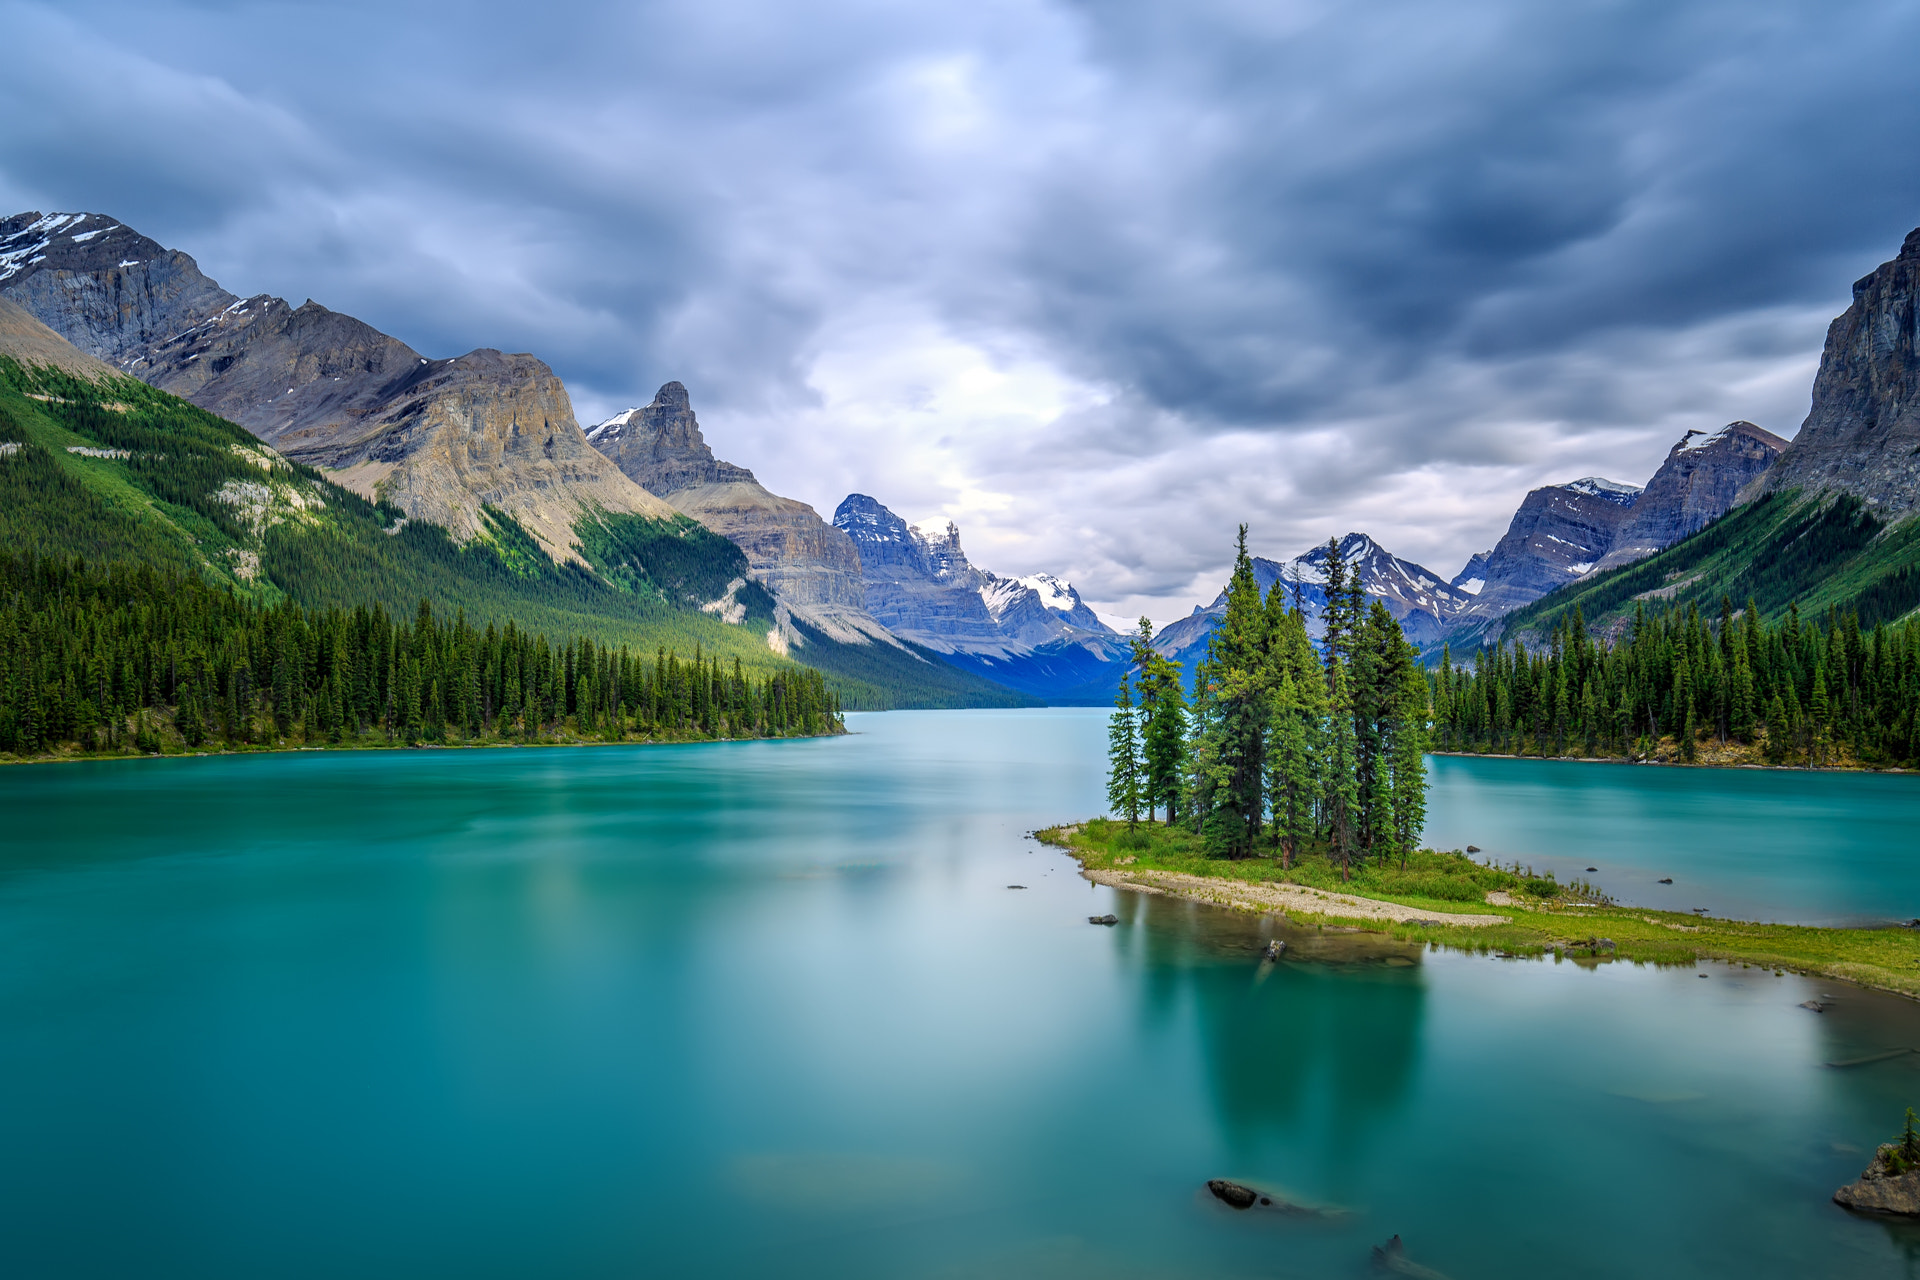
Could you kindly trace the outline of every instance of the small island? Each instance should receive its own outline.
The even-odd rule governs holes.
[[[1890,1216],[1920,1217],[1920,1130],[1916,1130],[1916,1117],[1913,1108],[1907,1108],[1904,1131],[1898,1141],[1880,1145],[1873,1161],[1857,1181],[1839,1189],[1833,1195],[1834,1202],[1857,1212]]]

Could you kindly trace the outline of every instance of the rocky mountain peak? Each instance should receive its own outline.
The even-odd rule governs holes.
[[[705,441],[685,386],[675,380],[662,385],[649,405],[628,409],[594,426],[587,433],[589,441],[634,481],[659,496],[702,485],[755,482],[752,471],[717,459]]]
[[[1914,320],[1920,305],[1920,228],[1906,236],[1898,256],[1854,283],[1850,307],[1831,323],[1813,388],[1811,409],[1800,430],[1775,463],[1740,493],[1742,502],[1768,492],[1843,493],[1855,495],[1883,518],[1903,515],[1920,506],[1920,328]]]
[[[1742,488],[1766,472],[1788,442],[1743,419],[1710,432],[1690,429],[1674,445],[1616,533],[1613,544],[1596,564],[1595,572],[1646,558],[1698,530],[1733,507]]]

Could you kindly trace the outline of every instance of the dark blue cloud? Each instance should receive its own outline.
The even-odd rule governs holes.
[[[1680,428],[1742,416],[1793,431],[1823,322],[1920,217],[1920,86],[1906,65],[1920,41],[1920,9],[1904,3],[1236,3],[833,3],[285,4],[12,0],[0,18],[19,50],[0,82],[0,199],[12,207],[98,209],[192,253],[230,289],[318,298],[438,355],[486,345],[538,351],[564,375],[586,412],[643,400],[666,378],[686,380],[727,453],[822,506],[854,488],[961,516],[1013,571],[1062,567],[1108,600],[1205,593],[1234,521],[1253,513],[1280,554],[1362,524],[1400,552],[1444,568],[1492,538],[1526,486],[1592,471],[1643,481]]]

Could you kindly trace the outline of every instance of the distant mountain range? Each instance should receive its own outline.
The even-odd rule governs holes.
[[[1129,652],[1125,643],[1085,605],[1072,585],[1048,573],[1008,579],[972,566],[962,546],[958,527],[949,521],[915,527],[868,495],[850,494],[835,511],[834,525],[857,548],[868,610],[892,631],[942,654],[949,662],[1050,702],[1107,701],[1102,675]]]
[[[43,367],[58,340],[102,363],[89,376],[129,375],[240,426],[295,468],[312,467],[315,482],[361,496],[395,533],[433,529],[465,556],[427,592],[438,606],[510,613],[524,621],[550,598],[580,597],[620,635],[657,634],[710,649],[750,653],[728,629],[753,627],[760,655],[801,660],[836,675],[848,705],[989,705],[1030,700],[895,639],[863,612],[856,560],[844,538],[804,507],[760,489],[750,472],[713,462],[681,393],[651,407],[662,431],[681,413],[686,461],[712,464],[702,485],[640,484],[581,430],[562,382],[535,356],[480,349],[452,359],[433,359],[349,316],[264,295],[240,299],[200,272],[193,260],[102,214],[26,214],[0,219],[0,297],[46,328],[29,333],[16,315],[0,352]],[[285,547],[224,547],[260,567],[244,588],[300,596]],[[480,589],[489,556],[517,576],[521,586],[503,598]],[[366,570],[361,587],[370,601],[419,575]],[[805,555],[837,544],[846,553],[838,571],[807,572]],[[624,599],[637,594],[692,616],[653,622]],[[376,563],[394,547],[370,543],[363,549]]]
[[[180,516],[159,489],[182,485],[84,432],[51,461],[96,495],[119,483],[95,472],[119,465],[148,498],[156,538],[238,589],[306,598],[322,588],[393,601],[416,590],[443,606],[603,620],[625,635],[667,626],[716,650],[789,657],[834,673],[856,706],[1106,701],[1129,659],[1127,646],[1057,574],[1003,577],[972,565],[951,522],[913,526],[872,496],[850,493],[827,522],[810,505],[770,492],[748,468],[715,458],[680,382],[583,432],[561,380],[537,357],[485,349],[433,359],[347,315],[263,295],[241,299],[201,273],[193,259],[101,214],[23,214],[0,220],[0,354],[96,382],[130,376],[246,430],[227,444],[209,427],[205,474],[226,476],[228,446],[261,460],[271,514],[210,535]],[[1746,421],[1684,435],[1643,487],[1592,476],[1528,493],[1499,539],[1450,578],[1398,557],[1357,531],[1340,542],[1362,585],[1430,655],[1536,631],[1572,600],[1598,625],[1616,625],[1636,602],[1755,596],[1763,609],[1823,602],[1890,610],[1907,597],[1920,470],[1920,367],[1913,351],[1920,230],[1893,260],[1855,285],[1852,306],[1831,326],[1808,420],[1792,444]],[[1286,589],[1316,618],[1323,605],[1325,546],[1253,563],[1263,589]],[[67,439],[45,393],[19,404],[4,458]],[[1191,665],[1222,615],[1225,595],[1162,630],[1155,647]],[[295,550],[295,531],[321,529],[354,545],[353,555]],[[170,420],[159,400],[138,412]]]

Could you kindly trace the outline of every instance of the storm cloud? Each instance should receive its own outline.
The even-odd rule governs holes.
[[[1784,435],[1799,426],[1826,323],[1920,217],[1920,86],[1906,65],[1920,42],[1920,9],[1897,3],[1263,3],[819,2],[274,5],[272,3],[0,3],[13,54],[0,85],[0,207],[106,212],[189,254],[231,291],[317,299],[438,356],[485,346],[537,352],[563,376],[588,422],[685,381],[716,451],[824,511],[857,489],[909,516],[955,518],[976,561],[1003,573],[1060,572],[1110,615],[1170,617],[1217,590],[1238,522],[1261,553],[1285,556],[1351,528],[1447,574],[1496,538],[1527,488],[1592,473],[1643,483],[1682,431],[1745,417]]]

